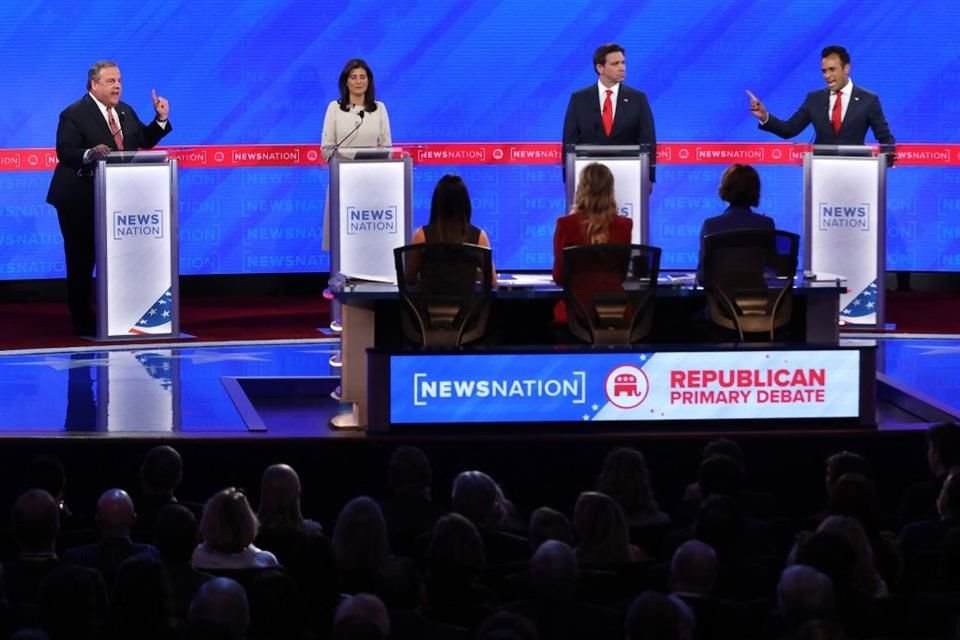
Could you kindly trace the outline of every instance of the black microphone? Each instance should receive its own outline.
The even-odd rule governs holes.
[[[355,133],[361,126],[366,112],[362,109],[358,114],[360,119],[355,126],[332,147],[328,160],[332,158],[343,143]]]

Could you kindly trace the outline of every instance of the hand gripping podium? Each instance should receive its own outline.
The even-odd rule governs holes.
[[[633,219],[632,244],[648,244],[649,235],[649,195],[650,191],[649,172],[650,154],[646,145],[566,145],[564,152],[564,172],[566,188],[567,212],[573,209],[576,188],[582,168],[591,162],[598,162],[608,167],[613,174],[615,185],[615,196],[619,214]]]
[[[343,280],[355,279],[391,283],[397,281],[393,250],[408,243],[411,236],[412,206],[412,158],[398,148],[354,148],[341,149],[330,161],[330,198],[331,240],[330,245],[331,277]],[[354,415],[338,417],[331,423],[336,427],[366,425],[366,407],[367,365],[366,348],[374,343],[374,313],[371,308],[358,305],[344,305],[342,309],[341,360],[341,401],[354,404]]]
[[[871,146],[834,146],[818,145],[804,156],[804,268],[817,273],[837,274],[846,278],[848,292],[841,295],[839,320],[843,323],[879,328],[884,326],[885,239],[886,229],[886,171],[888,160],[886,154],[875,155]]]
[[[97,340],[123,340],[179,336],[179,270],[177,208],[177,160],[168,157],[166,151],[122,151],[113,153],[97,162],[95,174],[95,232],[96,236]]]

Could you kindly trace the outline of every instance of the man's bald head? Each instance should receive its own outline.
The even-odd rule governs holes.
[[[136,516],[132,499],[123,489],[115,488],[103,493],[98,500],[96,510],[96,522],[102,534],[113,536],[128,536],[136,520]]]

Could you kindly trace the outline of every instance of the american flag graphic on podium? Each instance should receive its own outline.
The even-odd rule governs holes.
[[[877,283],[874,281],[850,301],[840,314],[842,317],[853,318],[860,318],[877,312]]]
[[[134,334],[169,334],[172,330],[172,296],[171,289],[168,288],[139,319],[134,327],[129,328],[129,333]]]

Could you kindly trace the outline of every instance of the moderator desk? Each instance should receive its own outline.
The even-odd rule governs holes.
[[[337,274],[330,278],[330,290],[342,306],[341,358],[341,400],[354,404],[352,414],[338,416],[332,424],[336,427],[365,427],[368,423],[368,391],[367,350],[371,348],[396,348],[399,334],[399,298],[396,286],[392,284],[349,280]],[[794,284],[795,314],[801,337],[797,342],[824,345],[836,345],[839,340],[839,297],[846,289],[844,283],[838,278],[806,277],[799,275]],[[521,306],[536,309],[536,313],[511,314],[515,317],[543,316],[562,295],[562,289],[551,280],[549,274],[498,274],[498,285],[494,293],[496,304],[508,307]],[[657,341],[657,326],[673,325],[673,329],[687,321],[690,310],[703,305],[704,290],[697,286],[691,274],[664,272],[658,281],[656,314],[662,319],[655,326],[652,340]],[[545,335],[550,332],[546,323],[542,330]],[[674,334],[666,341],[677,342]]]

